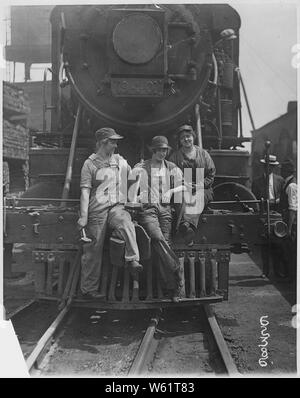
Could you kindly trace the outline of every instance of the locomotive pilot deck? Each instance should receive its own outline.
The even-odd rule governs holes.
[[[201,216],[196,236],[192,247],[186,245],[183,238],[176,233],[173,238],[173,249],[179,258],[182,284],[179,303],[174,303],[166,297],[160,284],[156,259],[153,253],[146,254],[145,243],[141,234],[136,234],[144,270],[135,281],[124,266],[123,255],[124,246],[119,247],[114,238],[107,237],[107,243],[101,273],[99,292],[106,298],[102,301],[92,302],[83,299],[79,291],[81,245],[79,241],[79,234],[76,228],[77,212],[75,208],[66,208],[51,206],[29,207],[17,207],[18,203],[13,205],[6,208],[5,243],[18,242],[29,243],[32,247],[32,257],[35,269],[35,287],[37,298],[41,299],[56,300],[63,305],[70,297],[74,298],[74,305],[110,308],[128,309],[164,307],[170,305],[194,305],[220,301],[228,299],[228,288],[229,268],[231,252],[241,253],[249,250],[249,246],[263,243],[266,235],[266,215],[259,213],[231,212],[227,210],[211,210]],[[280,220],[280,215],[274,212],[271,216],[273,225]],[[136,223],[136,228],[140,228]]]

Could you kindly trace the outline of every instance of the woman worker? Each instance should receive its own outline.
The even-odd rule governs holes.
[[[143,169],[146,173],[140,174],[141,178],[145,177],[144,182],[140,181],[140,193],[139,198],[143,205],[143,210],[140,215],[139,222],[147,232],[151,239],[153,248],[159,258],[159,269],[163,287],[167,290],[169,296],[175,302],[179,300],[178,296],[180,287],[179,268],[179,261],[176,255],[171,248],[170,245],[172,222],[172,210],[170,200],[173,194],[183,190],[182,179],[182,173],[174,163],[170,162],[165,159],[170,148],[166,137],[162,136],[155,136],[152,140],[151,148],[152,154],[152,158],[142,163],[135,166]],[[147,180],[145,185],[145,179]]]
[[[193,240],[200,216],[204,208],[213,198],[212,186],[216,171],[214,163],[208,152],[194,144],[195,136],[193,128],[189,125],[183,125],[177,130],[179,149],[170,156],[170,161],[174,163],[180,168],[183,173],[185,181],[185,185],[190,188],[185,195],[189,194],[195,201],[188,201],[177,207],[177,212],[181,218],[179,221],[179,230],[185,237],[185,241],[188,245],[193,244]]]

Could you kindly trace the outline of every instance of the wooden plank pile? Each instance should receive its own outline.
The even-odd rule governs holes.
[[[9,192],[10,180],[9,170],[9,166],[7,161],[4,161],[2,166],[3,168],[3,191],[4,195],[8,193]]]
[[[28,160],[29,150],[29,138],[28,129],[20,124],[16,125],[4,119],[3,122],[3,156],[6,158]]]
[[[12,186],[16,185],[15,190],[22,191],[26,188],[28,176],[25,176],[24,169],[28,163],[29,155],[29,130],[27,127],[27,120],[30,109],[28,97],[23,93],[25,92],[12,84],[7,82],[3,82],[3,160],[6,164],[4,173],[5,181],[9,181]],[[16,184],[12,180],[12,176],[9,170],[17,171],[17,178],[15,178]]]
[[[4,117],[9,117],[16,115],[16,116],[21,115],[28,115],[30,111],[29,101],[27,95],[21,90],[10,83],[4,82],[3,87],[3,105]]]

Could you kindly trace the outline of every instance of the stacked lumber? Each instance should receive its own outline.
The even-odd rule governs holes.
[[[9,171],[9,167],[8,162],[4,161],[2,167],[3,165],[3,193],[5,194],[9,192],[10,178]]]
[[[8,158],[27,160],[29,153],[29,138],[28,129],[21,125],[16,125],[6,120],[3,120],[3,157]]]
[[[29,101],[27,96],[24,91],[18,88],[13,85],[3,81],[3,108],[4,118],[8,118],[14,115],[27,115],[30,111]]]
[[[23,90],[7,82],[3,82],[3,142],[3,166],[4,164],[3,173],[4,193],[9,195],[13,191],[24,191],[28,185],[28,175],[26,175],[26,164],[28,167],[29,149],[29,130],[27,127],[27,120],[30,109],[28,97],[25,95]]]

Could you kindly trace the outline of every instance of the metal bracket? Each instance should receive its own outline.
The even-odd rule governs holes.
[[[31,226],[33,226],[33,230],[34,234],[39,235],[39,231],[38,228],[40,224],[41,223],[36,223]]]
[[[237,226],[233,223],[229,223],[228,226],[230,228],[230,232],[232,235],[236,235],[238,232],[238,230]]]

